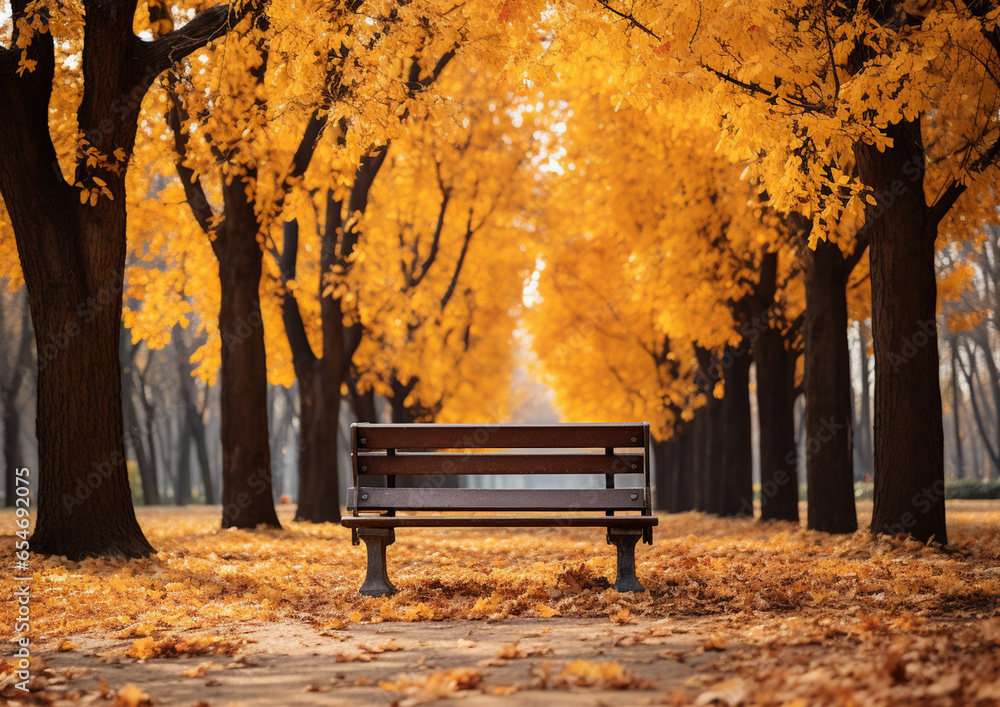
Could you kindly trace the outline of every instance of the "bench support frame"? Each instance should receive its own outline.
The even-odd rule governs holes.
[[[636,576],[635,557],[635,547],[638,541],[643,538],[644,533],[643,529],[620,528],[610,527],[608,531],[608,541],[617,547],[617,574],[614,589],[620,593],[633,592],[644,592],[645,589]]]
[[[394,528],[362,528],[357,530],[358,537],[365,542],[367,553],[367,572],[365,580],[360,589],[362,595],[373,597],[389,596],[395,594],[397,590],[388,577],[386,567],[386,547],[395,542]]]

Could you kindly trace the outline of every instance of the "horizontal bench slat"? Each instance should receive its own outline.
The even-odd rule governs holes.
[[[350,528],[428,527],[652,527],[658,525],[658,518],[651,516],[573,516],[545,517],[445,516],[395,517],[383,516],[345,516],[342,520],[342,526]]]
[[[358,450],[366,449],[525,448],[624,448],[644,446],[644,423],[599,423],[544,425],[490,425],[402,424],[386,425],[359,423],[356,428]]]
[[[643,510],[645,506],[645,490],[641,488],[613,489],[543,489],[521,490],[493,489],[452,489],[352,487],[349,492],[349,500],[355,502],[357,510],[376,510],[380,509],[466,511],[483,510],[568,511],[591,510]]]
[[[463,475],[486,474],[610,474],[643,473],[643,454],[604,455],[595,454],[399,454],[392,456],[359,453],[357,459],[357,474],[380,475]]]

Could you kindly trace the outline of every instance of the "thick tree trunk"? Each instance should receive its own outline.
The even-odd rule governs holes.
[[[753,516],[752,452],[751,415],[749,392],[749,374],[751,358],[744,346],[737,349],[728,346],[724,360],[729,363],[724,372],[725,392],[722,402],[723,434],[724,443],[722,451],[723,467],[722,482],[717,492],[719,499],[717,513],[723,516]]]
[[[674,512],[685,512],[695,509],[694,496],[695,488],[692,470],[692,453],[694,441],[690,423],[685,423],[676,442],[674,452],[676,458],[673,466],[674,470],[674,486],[672,507]]]
[[[761,520],[785,520],[798,521],[798,492],[797,453],[795,442],[793,381],[789,371],[789,362],[795,355],[786,348],[785,337],[773,313],[777,283],[778,252],[770,252],[763,256],[758,285],[755,294],[750,300],[751,313],[759,324],[754,330],[758,336],[752,343],[756,374],[759,427],[759,448],[761,479]]]
[[[652,446],[654,481],[654,498],[653,509],[657,512],[673,513],[673,484],[674,460],[676,444],[676,436],[669,439],[653,441]]]
[[[297,375],[299,383],[300,407],[299,488],[296,520],[318,523],[325,522],[338,523],[341,517],[338,493],[338,465],[340,389],[338,385],[324,384],[324,377],[320,369],[323,360],[316,360],[309,371],[301,370]]]
[[[761,519],[798,521],[798,464],[794,422],[794,403],[788,372],[788,360],[793,355],[786,349],[784,338],[780,330],[769,328],[762,332],[754,347],[754,354],[757,370],[757,393],[760,429],[759,447],[761,470]]]
[[[351,380],[349,386],[351,405],[358,422],[365,422],[374,423],[378,421],[375,400],[374,392],[370,389],[363,393],[357,392],[355,381]]]
[[[222,491],[222,527],[254,528],[259,525],[280,527],[273,501],[267,413],[267,374],[264,335],[259,296],[262,261],[262,252],[257,241],[257,224],[252,205],[247,203],[244,180],[235,177],[231,186],[226,188],[226,230],[216,243],[222,297],[219,318],[222,354],[221,367],[221,436],[223,448]]]
[[[871,531],[877,533],[908,533],[919,540],[946,543],[943,467],[943,432],[936,319],[936,288],[934,253],[937,225],[926,204],[923,185],[925,161],[919,120],[890,125],[886,132],[895,144],[881,151],[873,146],[858,144],[855,149],[861,182],[875,193],[878,205],[867,208],[866,225],[871,237],[870,264],[872,288],[872,314],[875,361],[875,417],[874,421],[875,491]]]
[[[710,513],[718,513],[719,490],[722,483],[724,436],[722,428],[721,401],[713,396],[715,378],[713,374],[718,365],[709,351],[696,346],[695,352],[699,364],[702,392],[705,396],[705,404],[696,413],[697,417],[695,425],[695,509]]]
[[[0,67],[0,190],[14,230],[21,267],[27,284],[39,360],[38,397],[39,499],[32,548],[35,553],[65,555],[71,559],[102,555],[144,556],[152,551],[135,519],[127,477],[118,350],[126,247],[126,172],[134,147],[137,121],[143,96],[158,75],[195,49],[224,34],[243,14],[260,8],[253,2],[232,13],[225,6],[211,7],[190,23],[195,29],[150,42],[137,42],[133,33],[133,12],[87,12],[81,65],[83,91],[77,112],[78,129],[100,161],[78,160],[73,181],[88,191],[69,185],[62,174],[49,131],[49,103],[55,71],[53,33],[46,28],[36,33],[23,51],[35,70],[19,72],[8,48]],[[20,43],[20,27],[28,21],[25,2],[11,3],[12,45]],[[44,21],[49,17],[44,9],[36,16]]]
[[[89,289],[28,278],[39,361],[37,434],[40,464],[37,520],[31,546],[35,553],[64,555],[73,560],[96,555],[140,557],[153,551],[136,522],[127,475],[121,402],[121,382],[118,349],[124,257],[124,197],[101,209],[109,219],[84,226],[86,240],[117,242],[122,247],[106,246],[100,253],[108,259],[100,269],[106,275]],[[91,299],[100,304],[89,310]]]
[[[853,483],[853,459],[850,388],[850,358],[847,332],[846,269],[842,253],[837,246],[821,240],[814,249],[804,249],[806,301],[804,342],[805,348],[805,371],[804,390],[806,403],[805,450],[808,497],[807,525],[810,529],[833,533],[850,533],[858,530]]]
[[[0,187],[11,220],[29,296],[39,367],[37,388],[38,514],[30,547],[38,554],[64,555],[75,560],[98,555],[141,557],[153,551],[135,519],[127,477],[118,350],[126,243],[125,181],[104,173],[115,200],[103,198],[94,205],[81,205],[78,194],[52,166],[58,164],[48,133],[47,101],[51,85],[53,60],[51,34],[40,34],[33,39],[31,51],[40,63],[31,76],[0,76],[0,171]],[[107,117],[99,111],[111,108],[100,103],[101,87],[85,95],[79,112],[81,128],[87,135],[102,117],[117,129],[101,136],[130,153],[134,142],[135,115]],[[93,77],[96,59],[84,53],[85,75]],[[101,41],[88,18],[88,42]],[[131,130],[121,126],[131,120]]]

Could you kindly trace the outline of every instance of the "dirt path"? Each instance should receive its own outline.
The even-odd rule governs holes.
[[[248,642],[232,655],[209,655],[139,660],[126,655],[132,640],[103,641],[88,637],[73,638],[74,650],[42,654],[55,676],[73,675],[64,682],[57,676],[45,691],[53,697],[62,694],[83,702],[99,694],[102,679],[112,691],[130,683],[137,685],[158,705],[377,705],[434,703],[452,697],[464,698],[466,704],[572,705],[649,704],[699,681],[696,676],[713,662],[710,621],[666,620],[617,625],[605,619],[514,619],[498,622],[470,621],[358,624],[334,631],[320,631],[306,625],[289,622],[235,627],[221,634],[234,643]],[[399,690],[385,689],[386,682],[396,682]]]

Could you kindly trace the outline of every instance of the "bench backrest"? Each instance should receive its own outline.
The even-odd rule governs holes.
[[[434,510],[463,511],[607,511],[640,511],[650,515],[649,423],[520,425],[356,424],[352,426],[353,485],[348,495],[348,507],[356,516],[359,511]],[[591,474],[604,476],[604,488],[565,489],[394,488],[396,476],[501,475],[505,474]],[[643,487],[616,488],[616,476],[642,473]],[[371,477],[385,476],[386,486],[375,486]]]

